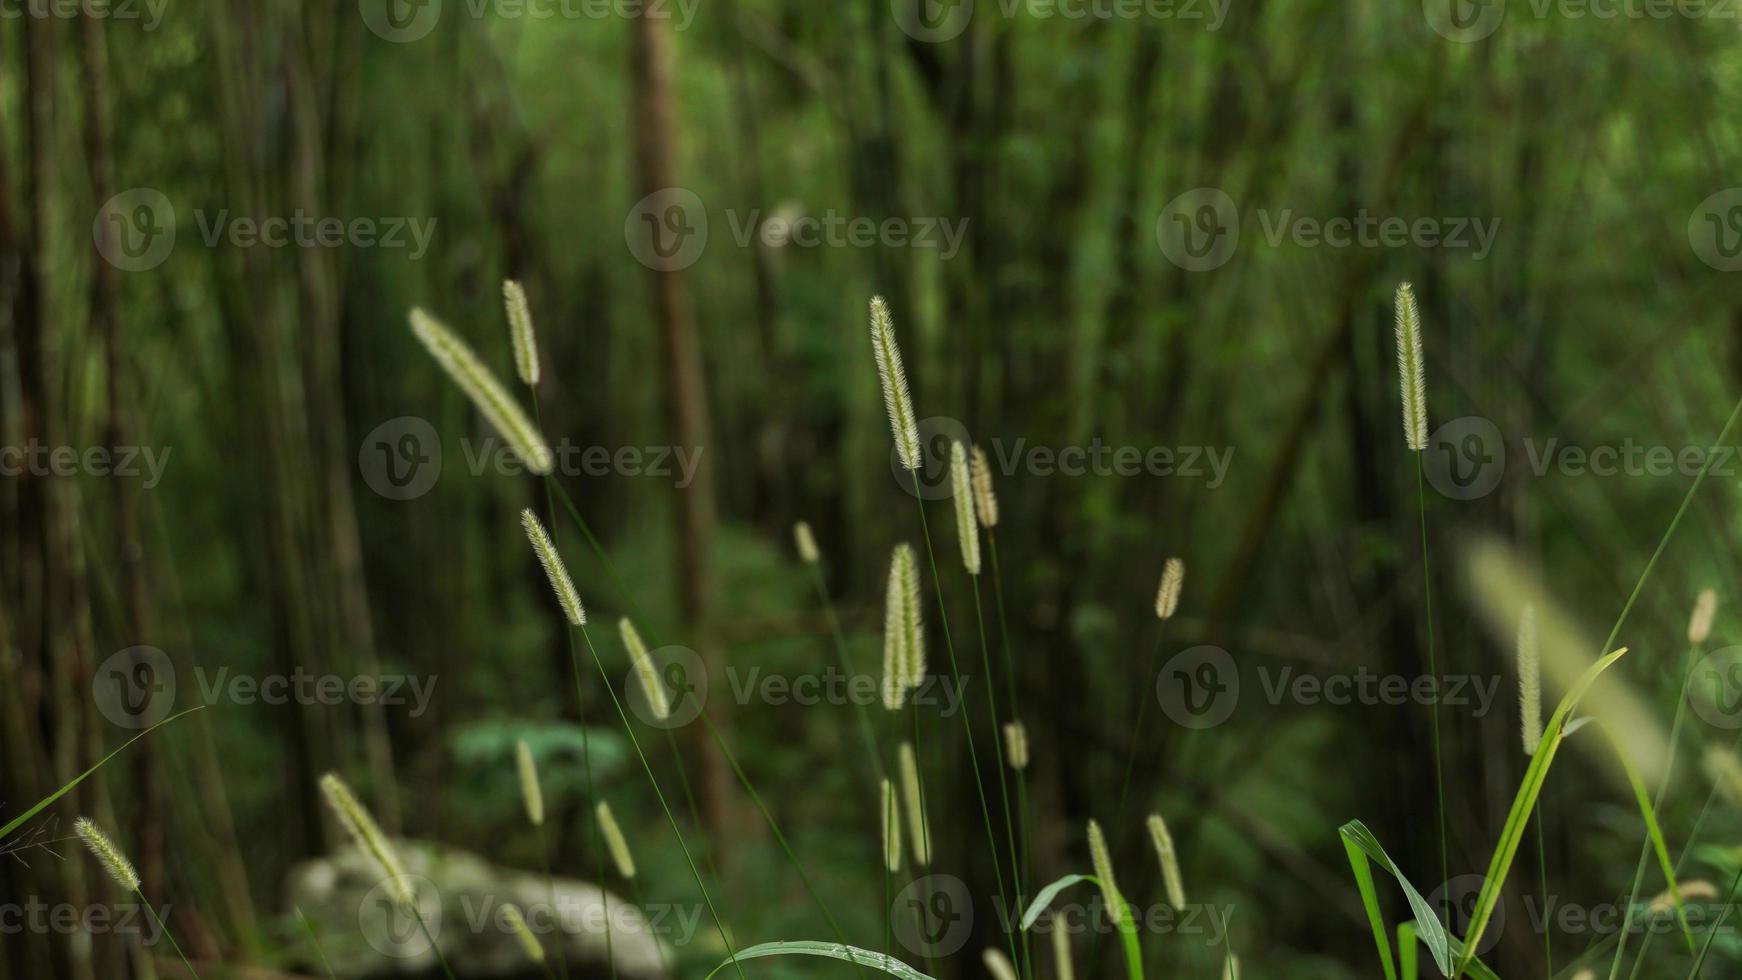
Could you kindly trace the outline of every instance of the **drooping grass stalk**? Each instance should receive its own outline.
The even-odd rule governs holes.
[[[318,936],[306,916],[298,906],[292,906],[302,927],[328,976],[329,980],[337,980],[336,975],[321,946]]]
[[[1424,603],[1426,613],[1428,666],[1430,675],[1435,679],[1434,692],[1430,705],[1436,793],[1436,806],[1440,855],[1441,881],[1449,880],[1445,810],[1445,799],[1439,713],[1439,674],[1436,660],[1431,587],[1431,571],[1425,510],[1424,467],[1421,454],[1417,452],[1418,498],[1423,575]],[[1441,908],[1441,916],[1448,916],[1448,910]]]
[[[540,855],[547,881],[548,891],[553,912],[557,909],[556,886],[550,858],[549,846],[543,826],[544,820],[544,801],[535,759],[528,745],[523,738],[516,742],[516,769],[522,795],[523,809],[530,824],[534,826],[538,839]],[[565,956],[558,959],[563,978],[567,977]]]
[[[132,863],[110,839],[88,819],[81,818],[75,823],[74,832],[92,853],[104,870],[119,886],[135,895],[157,924],[161,933],[166,936],[191,975],[198,980],[198,975],[162,919],[153,908],[142,891],[140,878]]]
[[[1156,637],[1149,660],[1152,665],[1159,657],[1165,637],[1166,624],[1177,610],[1183,588],[1185,569],[1182,559],[1175,557],[1166,560],[1159,583],[1154,607],[1158,623]],[[1126,807],[1137,753],[1141,744],[1150,701],[1154,692],[1140,685],[1138,714],[1132,732],[1117,805],[1115,811],[1115,828],[1125,826]],[[1092,944],[1092,949],[1098,946],[1098,934]]]
[[[976,498],[991,504],[981,503],[981,522],[986,528],[987,548],[991,566],[1006,686],[1012,717],[1021,725],[1020,701],[1017,696],[1016,674],[1010,640],[995,528],[998,514],[996,499],[992,492],[984,452],[975,447],[976,473],[987,472],[985,496]],[[1022,766],[1016,768],[1017,800],[1017,824],[1022,882],[1033,881],[1030,857],[1026,765],[1026,758]],[[1032,965],[1032,935],[1023,930],[1024,960]],[[989,512],[992,516],[991,520],[986,519]]]

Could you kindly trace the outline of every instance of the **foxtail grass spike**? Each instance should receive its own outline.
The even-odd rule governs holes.
[[[561,557],[544,527],[531,509],[524,509],[521,516],[522,524],[531,545],[551,584],[559,604],[569,622],[576,626],[586,625],[587,620],[584,606]]]
[[[1648,906],[1652,915],[1662,915],[1669,912],[1678,896],[1685,903],[1693,901],[1715,901],[1719,896],[1719,891],[1712,882],[1704,880],[1692,880],[1679,883],[1679,887],[1665,890],[1653,898]]]
[[[600,830],[610,854],[620,876],[627,880],[633,880],[636,876],[636,867],[626,839],[608,803],[601,800],[596,807],[596,815]]]
[[[136,891],[140,888],[141,880],[133,865],[114,843],[88,819],[80,818],[74,826],[75,833],[96,858],[105,871],[115,882],[128,891]]]
[[[931,851],[930,835],[922,804],[921,787],[916,757],[912,743],[904,741],[899,748],[899,763],[909,832],[908,837],[913,850],[915,863],[923,868],[929,866]]]
[[[1146,822],[1161,868],[1169,903],[1175,910],[1184,911],[1186,902],[1177,855],[1171,835],[1162,817],[1158,814],[1151,814]]]
[[[1231,954],[1225,960],[1222,974],[1223,980],[1240,980],[1241,973],[1239,959],[1238,957]]]
[[[394,896],[407,909],[416,906],[397,855],[388,840],[367,810],[359,802],[346,784],[334,773],[328,773],[321,778],[320,787],[330,808],[361,850],[370,856],[381,869]]]
[[[911,545],[902,542],[893,549],[886,587],[884,666],[882,693],[884,705],[888,710],[897,710],[902,706],[906,691],[921,686],[926,675],[923,622],[921,618],[917,558]]]
[[[815,565],[820,559],[820,554],[811,526],[805,521],[800,521],[795,524],[793,529],[795,544],[801,560],[806,564]]]
[[[1527,756],[1534,755],[1543,735],[1541,686],[1540,679],[1540,652],[1536,608],[1532,605],[1526,605],[1521,614],[1517,639],[1517,661],[1520,707],[1522,748]]]
[[[966,448],[960,441],[952,443],[950,469],[954,509],[958,534],[964,565],[970,575],[979,575],[981,567],[980,542]]]
[[[1706,588],[1699,593],[1688,627],[1688,640],[1691,646],[1703,646],[1709,638],[1714,621],[1718,598],[1715,589]]]
[[[1055,917],[1052,922],[1051,935],[1056,980],[1074,980],[1074,968],[1071,956],[1069,933],[1063,920]]]
[[[523,287],[518,281],[509,280],[504,282],[503,293],[517,371],[521,380],[529,387],[537,386],[540,378],[540,367],[531,313]]]
[[[544,803],[535,760],[528,744],[523,740],[518,740],[516,747],[516,757],[518,774],[524,807],[529,822],[536,827],[542,825],[544,818]]]
[[[1004,723],[1002,730],[1004,738],[1006,759],[1012,769],[1020,771],[1027,767],[1029,760],[1029,745],[1025,725],[1019,721]]]
[[[1093,869],[1099,882],[1108,913],[1116,927],[1126,920],[1126,911],[1115,880],[1109,852],[1103,833],[1097,822],[1091,819],[1088,823],[1087,835]]]
[[[1017,975],[1008,957],[1002,952],[995,948],[988,948],[983,951],[982,957],[983,963],[993,980],[1017,980]]]
[[[917,422],[899,347],[894,334],[893,322],[887,304],[881,296],[874,296],[870,303],[871,337],[884,400],[900,462],[909,471],[920,467],[920,446]]]
[[[1395,320],[1396,350],[1402,406],[1403,425],[1408,448],[1419,452],[1427,448],[1427,415],[1425,405],[1425,377],[1420,316],[1412,286],[1406,282],[1398,285],[1395,296]]]
[[[545,950],[526,922],[519,907],[512,904],[503,904],[503,916],[516,939],[529,959],[536,963],[542,964],[546,957]]]
[[[630,658],[637,680],[651,712],[656,720],[663,721],[669,718],[671,709],[668,694],[644,641],[629,618],[623,617],[619,624],[621,638]]]
[[[1177,610],[1183,586],[1185,568],[1182,560],[1178,558],[1169,558],[1165,563],[1155,602],[1155,611],[1158,618],[1162,620],[1170,619]]]
[[[972,448],[971,469],[973,492],[980,523],[988,529],[996,527],[999,519],[998,504],[992,480],[992,474],[988,456],[981,447],[977,446]]]
[[[894,784],[886,778],[881,781],[881,829],[885,866],[890,873],[899,873],[902,859],[902,851],[899,809]]]
[[[544,438],[518,404],[471,349],[444,325],[421,309],[412,309],[409,318],[414,334],[531,471],[538,475],[548,474],[552,469],[553,455]]]

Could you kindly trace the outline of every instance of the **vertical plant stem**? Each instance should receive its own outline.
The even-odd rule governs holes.
[[[1013,813],[1014,805],[1008,786],[1005,758],[992,671],[990,646],[981,601],[978,575],[969,575],[970,587],[973,592],[976,618],[980,634],[983,668],[985,673],[990,729],[995,754],[994,759],[998,773],[1000,798],[1002,803],[1016,899],[1015,907],[1006,907],[1004,915],[1020,917],[1024,894],[1022,887],[1021,870]],[[1032,976],[1033,969],[1025,954],[1015,959],[1022,965],[1022,972]]]
[[[444,975],[449,980],[456,980],[442,950],[429,929],[427,923],[416,904],[414,894],[411,909],[423,933],[437,957]]]
[[[1001,648],[1005,666],[1005,676],[1012,718],[1021,721],[1014,663],[1006,612],[1004,594],[995,529],[989,526],[986,530],[993,579]],[[1019,881],[1032,882],[1029,846],[1028,811],[1025,768],[1016,772],[1018,799],[1017,823],[1021,874]],[[1032,966],[1032,937],[1029,931],[1023,930],[1024,958]]]
[[[558,935],[564,939],[563,944],[566,948],[566,932],[562,927],[556,894],[556,888],[548,846],[542,824],[536,827],[539,840],[539,846],[546,876],[553,917],[557,923]],[[567,972],[566,957],[559,957],[558,962],[563,980],[567,980]],[[609,920],[607,915],[606,927],[609,931]],[[601,886],[601,896],[605,893]]]
[[[1436,662],[1431,582],[1431,572],[1425,506],[1425,484],[1424,465],[1421,452],[1416,452],[1418,484],[1418,511],[1420,527],[1424,597],[1427,624],[1427,646],[1429,673],[1434,679],[1434,697],[1430,705],[1436,794],[1441,883],[1449,879],[1441,735],[1439,712],[1439,691],[1440,677]],[[1449,926],[1449,915],[1443,905],[1440,911],[1443,925]]]
[[[139,888],[135,887],[134,892],[146,910],[157,923],[162,934],[169,939],[170,944],[189,971],[194,980],[198,980],[198,975],[176,941],[167,924],[158,914]],[[445,971],[446,965],[444,959],[443,964]],[[438,957],[441,953],[437,948]],[[432,939],[432,948],[434,944]]]
[[[1552,923],[1547,916],[1549,896],[1546,872],[1546,839],[1543,831],[1542,804],[1539,798],[1534,807],[1534,814],[1539,856],[1539,886],[1545,912],[1543,921],[1545,956],[1545,976],[1552,976],[1554,972],[1552,946]]]
[[[602,685],[608,694],[652,788],[714,922],[718,933],[728,952],[728,957],[741,980],[746,980],[734,943],[723,920],[714,905],[684,838],[659,787],[649,763],[619,698],[610,683],[610,678],[587,629],[582,625],[580,632],[597,669]]]
[[[914,840],[909,850],[909,861],[916,871],[923,872],[922,877],[929,875],[929,864],[932,859],[930,843],[930,823],[927,794],[925,788],[925,769],[922,745],[919,706],[914,702],[911,706],[911,716],[916,776],[919,787],[918,793],[923,837]],[[933,944],[927,939],[928,931],[925,920],[925,908],[929,903],[930,895],[921,896],[923,904],[914,906],[916,929],[916,935],[924,946],[923,957],[926,961],[928,974],[936,976],[937,970]],[[922,848],[927,860],[923,864],[919,858]]]
[[[850,681],[858,675],[846,645],[838,617],[828,592],[825,579],[819,562],[810,564],[812,579],[824,611],[838,659]],[[876,774],[873,784],[874,789],[886,774],[881,761],[881,754],[870,718],[869,708],[856,699],[852,699],[859,727]]]
[[[953,680],[959,693],[964,690],[949,625],[941,584],[917,471],[911,471],[914,497],[918,510],[936,597],[940,626],[944,635]],[[1010,906],[1010,899],[1005,887],[995,835],[986,796],[985,786],[972,736],[971,721],[965,708],[960,712],[970,760],[1000,900],[1007,911]],[[1014,934],[1005,929],[1013,960],[1018,957]]]

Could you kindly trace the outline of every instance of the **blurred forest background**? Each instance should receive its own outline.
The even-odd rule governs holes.
[[[1251,0],[1154,6],[1170,15],[1068,17],[986,0],[903,13],[887,0],[703,0],[663,16],[531,16],[518,4],[434,0],[386,22],[373,2],[167,0],[127,16],[0,7],[0,445],[148,448],[161,478],[13,466],[0,482],[0,819],[11,819],[137,733],[96,709],[92,678],[136,645],[162,649],[179,677],[176,710],[204,703],[196,672],[433,678],[428,705],[217,703],[152,733],[0,845],[0,901],[90,904],[121,897],[68,836],[80,813],[112,829],[202,976],[319,976],[286,890],[294,867],[343,843],[316,790],[321,772],[343,772],[388,830],[542,874],[514,780],[514,742],[535,746],[550,806],[546,846],[558,875],[596,880],[579,737],[585,717],[598,783],[632,837],[646,898],[694,903],[694,884],[595,672],[577,705],[563,623],[518,525],[523,506],[549,516],[538,480],[469,462],[494,434],[406,329],[414,305],[443,318],[511,381],[500,282],[525,282],[543,355],[537,410],[553,444],[699,449],[693,478],[636,464],[558,474],[616,569],[608,572],[560,508],[555,525],[614,680],[628,667],[613,624],[637,604],[651,633],[698,651],[712,673],[708,710],[853,944],[885,948],[875,778],[850,707],[733,698],[727,670],[819,675],[835,661],[827,618],[791,542],[794,521],[810,521],[853,658],[869,673],[880,663],[884,572],[898,540],[920,545],[934,670],[945,656],[909,489],[896,477],[865,324],[871,295],[890,299],[920,414],[987,447],[1212,447],[1227,471],[1064,474],[1034,465],[998,473],[998,538],[1018,704],[1029,733],[1030,885],[1088,869],[1084,821],[1107,825],[1127,894],[1154,903],[1162,888],[1141,815],[1167,814],[1193,901],[1231,908],[1230,940],[1252,977],[1376,977],[1375,952],[1336,828],[1364,819],[1424,894],[1439,880],[1430,718],[1425,706],[1269,702],[1260,676],[1428,673],[1416,465],[1399,432],[1391,291],[1410,279],[1422,303],[1432,424],[1480,415],[1504,433],[1507,464],[1495,490],[1468,500],[1426,489],[1438,669],[1499,682],[1492,711],[1442,710],[1450,871],[1480,874],[1523,772],[1509,638],[1482,626],[1460,581],[1460,546],[1495,533],[1539,566],[1581,626],[1604,636],[1693,480],[1689,472],[1602,475],[1530,463],[1543,444],[1710,447],[1742,386],[1742,306],[1732,273],[1738,153],[1739,21],[1711,16],[1605,18],[1511,3],[1492,32],[1460,37],[1434,9],[1376,0]],[[834,938],[715,743],[695,724],[677,731],[702,825],[692,823],[661,734],[637,729],[738,942]],[[1698,493],[1620,638],[1636,652],[1618,668],[1668,719],[1695,592],[1714,585],[1722,596],[1714,647],[1738,638],[1736,462]],[[1570,752],[1543,796],[1548,890],[1564,902],[1601,903],[1628,892],[1642,832],[1632,801]],[[966,880],[977,902],[971,943],[937,966],[944,976],[982,976],[978,950],[998,945],[992,869],[959,720],[926,716],[936,870]],[[1114,824],[1133,723],[1163,661],[1199,643],[1229,650],[1242,670],[1243,698],[1227,722],[1194,735],[1151,706],[1127,812]],[[29,928],[0,936],[0,976],[94,978],[181,973],[172,954],[144,963],[129,936]],[[1364,214],[1495,229],[1490,249],[1417,240],[1340,248],[1275,226]],[[1208,269],[1168,249],[1169,204],[1195,188],[1219,188],[1241,211],[1237,251]],[[401,241],[259,246],[213,223],[301,215],[404,224]],[[1504,976],[1542,976],[1543,939],[1517,904],[1537,885],[1534,835],[1506,893],[1509,915],[1488,962]],[[963,673],[979,674],[975,613],[943,499],[926,504]],[[409,494],[371,467],[412,419],[439,432],[440,478]],[[910,239],[789,241],[777,219],[908,221]],[[1222,956],[1202,935],[1144,937],[1166,975],[1215,976]],[[1662,814],[1673,847],[1685,844],[1708,785],[1677,780]],[[1189,569],[1179,615],[1159,624],[1151,605],[1165,558]],[[698,978],[725,956],[704,917],[676,972]],[[1083,976],[1120,976],[1116,941],[1078,943]],[[636,235],[691,229],[700,216],[706,247],[672,257]],[[839,963],[765,960],[755,976],[846,976]],[[1701,843],[1742,844],[1732,810],[1707,820]],[[973,733],[989,779],[993,744],[972,682]],[[1601,934],[1555,932],[1562,965]],[[1378,890],[1394,922],[1408,907],[1384,875]],[[1733,969],[1742,945],[1729,935],[1713,955]],[[874,708],[885,748],[906,732]],[[173,213],[173,248],[148,249]]]

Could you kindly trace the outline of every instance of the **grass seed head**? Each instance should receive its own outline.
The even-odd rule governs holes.
[[[561,557],[544,527],[531,509],[524,509],[521,516],[522,525],[535,553],[549,580],[564,615],[572,625],[581,626],[587,622],[584,606]]]
[[[1718,597],[1715,589],[1705,588],[1699,594],[1688,625],[1688,640],[1691,646],[1703,646],[1709,638],[1715,617]]]
[[[960,441],[952,443],[950,472],[952,484],[952,495],[958,535],[964,566],[970,574],[977,576],[981,569],[980,542],[966,448]]]
[[[114,843],[88,819],[80,818],[74,825],[74,832],[96,858],[105,871],[115,882],[128,891],[136,891],[140,888],[141,880],[133,865]]]
[[[1124,922],[1127,914],[1124,901],[1118,890],[1105,838],[1099,824],[1092,819],[1088,822],[1087,835],[1093,869],[1098,880],[1109,915],[1116,927]]]
[[[899,766],[903,784],[903,792],[909,831],[908,836],[913,848],[915,863],[923,867],[929,866],[931,847],[928,822],[925,817],[917,760],[912,743],[903,741],[899,749]]]
[[[902,854],[899,806],[895,789],[891,781],[886,778],[881,781],[881,804],[880,808],[881,826],[885,865],[889,873],[900,873]]]
[[[361,850],[372,858],[383,873],[394,896],[405,908],[415,907],[414,898],[406,881],[402,866],[394,849],[369,812],[359,802],[346,784],[334,773],[328,773],[321,778],[320,787],[330,808]]]
[[[1158,618],[1164,620],[1170,619],[1177,610],[1183,586],[1185,568],[1182,560],[1176,557],[1167,559],[1158,588],[1155,604],[1155,611]]]
[[[636,867],[625,837],[608,803],[601,800],[596,807],[596,814],[602,836],[620,876],[627,880],[633,880],[636,876]]]
[[[669,718],[671,710],[668,694],[644,641],[629,618],[625,617],[619,621],[620,634],[643,694],[655,719],[663,721]]]
[[[515,453],[534,474],[543,475],[551,472],[554,457],[544,438],[523,410],[469,346],[438,320],[420,309],[413,309],[409,316],[412,330],[433,357],[504,439]]]
[[[983,951],[982,957],[983,963],[993,980],[1017,980],[1017,975],[1008,957],[1002,952],[995,948],[988,948]]]
[[[886,409],[901,465],[908,470],[917,470],[920,465],[920,446],[917,422],[900,350],[895,338],[892,318],[886,302],[881,296],[874,296],[870,303],[870,318],[873,349]]]
[[[513,280],[504,281],[503,292],[517,372],[521,380],[529,387],[538,385],[540,376],[540,367],[532,319],[527,299],[522,284]]]
[[[1526,605],[1520,618],[1517,641],[1517,662],[1520,706],[1522,746],[1526,756],[1534,755],[1543,735],[1540,651],[1536,610],[1533,605]]]
[[[808,522],[800,521],[794,525],[793,531],[796,548],[803,562],[812,565],[817,564],[820,559],[820,553],[812,530]]]
[[[1008,764],[1012,769],[1020,771],[1026,768],[1029,762],[1029,744],[1025,726],[1020,720],[1004,724],[1002,729],[1005,745],[1005,753]]]
[[[1181,873],[1174,844],[1164,820],[1158,813],[1148,816],[1147,827],[1161,867],[1169,903],[1175,910],[1184,911],[1186,903]]]
[[[518,740],[516,747],[516,757],[519,780],[525,812],[530,823],[536,827],[542,825],[544,818],[544,803],[535,760],[528,744],[523,740]]]
[[[1402,418],[1408,448],[1419,452],[1427,448],[1427,415],[1425,407],[1425,377],[1420,316],[1412,286],[1406,282],[1398,285],[1395,296],[1395,322],[1396,350],[1402,406]]]
[[[512,904],[504,904],[503,909],[503,917],[529,959],[536,963],[544,963],[546,956],[544,948],[527,924],[519,907]]]
[[[992,473],[988,456],[981,447],[976,446],[972,448],[971,461],[971,470],[973,493],[980,523],[988,529],[996,527],[999,519],[999,508],[992,480]]]

